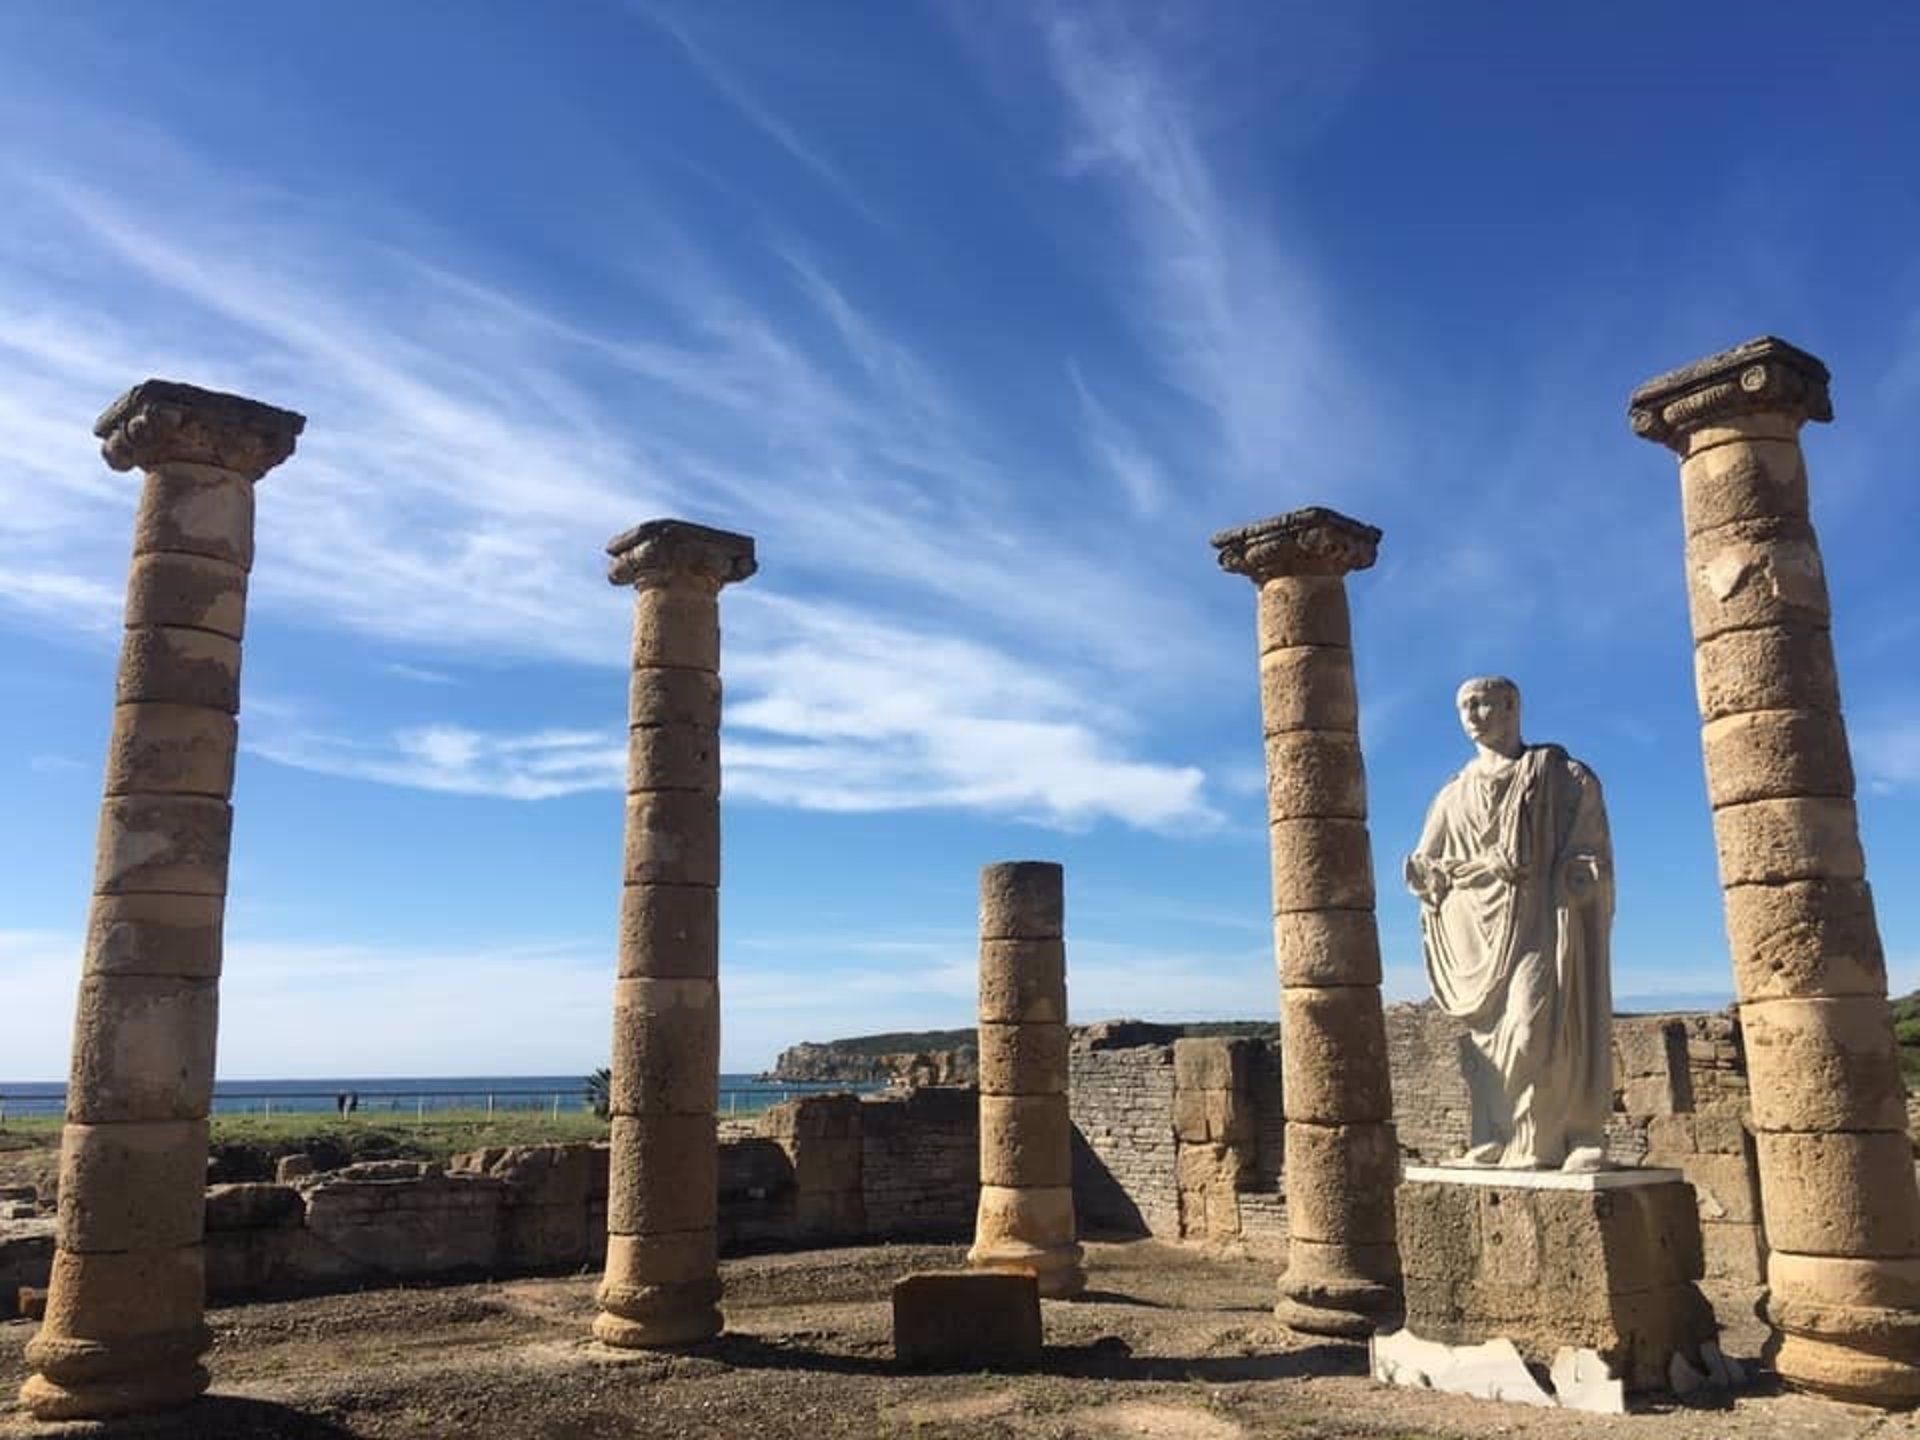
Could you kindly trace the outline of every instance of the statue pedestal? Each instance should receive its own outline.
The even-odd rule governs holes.
[[[1421,1340],[1462,1346],[1500,1339],[1511,1341],[1526,1361],[1545,1370],[1563,1348],[1591,1349],[1628,1390],[1665,1390],[1676,1353],[1691,1367],[1702,1366],[1701,1346],[1713,1341],[1718,1330],[1709,1305],[1694,1284],[1703,1274],[1702,1240],[1693,1189],[1675,1169],[1625,1169],[1583,1174],[1410,1166],[1396,1194],[1398,1239],[1404,1274],[1407,1332]]]

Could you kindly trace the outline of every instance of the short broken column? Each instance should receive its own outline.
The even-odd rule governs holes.
[[[1282,991],[1282,1056],[1288,1256],[1277,1314],[1293,1330],[1319,1335],[1362,1337],[1395,1320],[1400,1309],[1400,1269],[1395,1238],[1394,1189],[1399,1176],[1380,985],[1381,970],[1345,574],[1374,564],[1380,530],[1314,506],[1213,536],[1221,568],[1248,577],[1258,587],[1257,614],[1270,828],[1275,946]]]
[[[720,857],[720,765],[719,590],[756,572],[752,538],[675,520],[655,520],[617,536],[609,545],[611,583],[635,587],[624,868],[610,1081],[611,1141],[607,1261],[593,1334],[607,1344],[628,1348],[682,1345],[709,1338],[721,1330],[717,1252],[718,892]]]
[[[987,865],[981,874],[979,1035],[980,1191],[975,1240],[967,1260],[975,1269],[1032,1271],[1045,1298],[1077,1295],[1085,1286],[1081,1247],[1077,1244],[1072,1181],[1072,1125],[1069,1117],[1062,867],[1056,863],[1024,861]]]
[[[204,1390],[204,1194],[239,699],[241,639],[253,543],[255,482],[292,453],[304,418],[250,399],[149,379],[115,402],[94,427],[109,466],[147,472],[135,522],[125,620],[62,1142],[58,1236],[44,1325],[25,1350],[35,1374],[23,1386],[22,1402],[39,1419],[94,1419],[184,1404]]]
[[[1769,1316],[1784,1335],[1776,1364],[1784,1379],[1809,1389],[1886,1406],[1920,1401],[1920,1210],[1880,938],[1859,839],[1851,764],[1831,640],[1829,597],[1810,511],[1800,427],[1832,419],[1827,370],[1818,359],[1778,339],[1765,336],[1652,380],[1633,393],[1629,418],[1636,433],[1679,454],[1686,565],[1706,774],[1749,1069],[1768,1257]]]

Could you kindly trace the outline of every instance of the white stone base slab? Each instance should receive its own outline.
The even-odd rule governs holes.
[[[1424,1182],[1517,1189],[1586,1192],[1617,1190],[1684,1180],[1681,1170],[1666,1168],[1639,1167],[1587,1172],[1566,1172],[1555,1170],[1523,1170],[1481,1166],[1443,1165],[1406,1167],[1404,1177],[1407,1182]]]
[[[1473,1345],[1452,1345],[1422,1339],[1406,1329],[1371,1337],[1370,1372],[1376,1382],[1543,1408],[1561,1408],[1591,1413],[1626,1414],[1624,1381],[1612,1375],[1602,1357],[1592,1349],[1560,1348],[1551,1367],[1552,1393],[1540,1386],[1513,1342],[1500,1337]]]

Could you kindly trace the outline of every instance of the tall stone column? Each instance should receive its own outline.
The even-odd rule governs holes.
[[[1076,1242],[1069,1107],[1062,866],[1049,862],[1023,861],[989,865],[982,870],[980,897],[979,1103],[981,1184],[975,1238],[967,1263],[976,1269],[1033,1271],[1042,1297],[1063,1298],[1079,1294],[1085,1285],[1081,1246]]]
[[[136,517],[114,720],[108,747],[92,901],[79,995],[61,1158],[57,1244],[44,1324],[25,1351],[35,1373],[23,1386],[22,1402],[40,1419],[98,1418],[183,1404],[205,1389],[203,1209],[240,678],[240,650],[253,539],[254,483],[292,453],[304,418],[248,399],[151,379],[116,401],[94,427],[109,466],[147,472]]]
[[[1808,505],[1808,482],[1798,434],[1804,422],[1831,420],[1827,370],[1813,355],[1765,336],[1657,378],[1633,392],[1630,415],[1635,432],[1679,454],[1687,575],[1706,774],[1749,1068],[1766,1236],[1771,1319],[1784,1335],[1776,1363],[1783,1377],[1806,1388],[1885,1405],[1920,1401],[1920,1212],[1881,946],[1857,828],[1852,773],[1831,641],[1827,587]]]
[[[719,591],[757,569],[752,538],[675,520],[655,520],[609,541],[611,582],[635,587],[623,887],[611,1062],[611,1163],[607,1261],[593,1334],[608,1344],[628,1348],[681,1345],[712,1337],[721,1329],[717,1259],[718,920],[720,760]]]
[[[1276,955],[1282,990],[1282,1052],[1289,1251],[1277,1314],[1292,1329],[1313,1334],[1362,1338],[1397,1317],[1401,1303],[1393,1195],[1399,1176],[1380,985],[1381,971],[1345,574],[1374,564],[1381,531],[1315,506],[1214,536],[1219,564],[1255,583],[1267,773]]]

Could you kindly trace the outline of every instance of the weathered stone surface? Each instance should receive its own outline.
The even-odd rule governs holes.
[[[1287,1200],[1290,1232],[1308,1240],[1330,1243],[1392,1244],[1396,1241],[1394,1195],[1399,1173],[1399,1156],[1392,1126],[1381,1124],[1328,1127],[1292,1122],[1287,1129]]]
[[[106,1342],[163,1337],[182,1337],[203,1342],[204,1256],[198,1244],[182,1247],[84,1255],[62,1249],[54,1254],[46,1321],[40,1336],[28,1348],[28,1362],[45,1371],[47,1367],[35,1360],[35,1348],[40,1342],[79,1339]]]
[[[1734,631],[1700,641],[1695,648],[1694,663],[1698,704],[1703,723],[1753,711],[1837,711],[1838,685],[1830,631],[1823,626],[1802,624]]]
[[[1774,336],[1760,336],[1653,378],[1635,389],[1629,403],[1629,420],[1635,433],[1687,456],[1732,439],[1775,438],[1792,439],[1806,420],[1832,420],[1828,370],[1815,356]]]
[[[1867,995],[1832,999],[1784,999],[1743,1005],[1742,1017],[1752,1089],[1754,1124],[1761,1131],[1903,1130],[1907,1127],[1906,1088],[1901,1074],[1889,1005],[1880,997]]]
[[[294,1181],[307,1178],[317,1173],[318,1165],[314,1156],[302,1153],[280,1157],[275,1166],[275,1181],[283,1185],[289,1185]]]
[[[1905,1259],[1920,1255],[1920,1202],[1913,1183],[1912,1143],[1903,1127],[1899,1132],[1837,1133],[1761,1133],[1756,1136],[1764,1193],[1766,1232],[1772,1249],[1802,1255]]]
[[[205,707],[233,714],[238,712],[241,663],[239,642],[207,631],[173,626],[150,626],[125,631],[116,683],[117,703],[171,703]]]
[[[496,1260],[505,1187],[489,1177],[477,1175],[424,1175],[384,1180],[351,1178],[351,1167],[306,1187],[307,1232],[360,1272],[389,1277],[444,1275],[487,1271]]]
[[[717,1234],[711,1227],[703,1230],[640,1235],[611,1234],[608,1241],[607,1284],[617,1289],[624,1287],[695,1285],[710,1280],[717,1272]]]
[[[206,1117],[212,1092],[217,1015],[217,982],[127,975],[84,977],[80,989],[67,1107],[68,1119],[89,1125],[137,1121],[194,1121]]]
[[[720,1030],[719,999],[716,984],[706,979],[633,978],[617,980],[615,988],[610,1098],[613,1115],[674,1114],[712,1116],[717,1104]]]
[[[111,796],[103,801],[96,850],[96,888],[103,893],[159,892],[181,894],[223,895],[226,885],[231,827],[231,808],[224,800],[200,795],[141,795]]]
[[[1281,819],[1273,822],[1270,836],[1273,904],[1277,913],[1306,910],[1370,909],[1374,902],[1372,861],[1367,825],[1359,819]]]
[[[1261,587],[1306,576],[1339,576],[1374,565],[1382,531],[1324,506],[1309,506],[1214,534],[1211,539],[1221,569],[1245,576]]]
[[[1838,714],[1830,711],[1761,711],[1732,715],[1705,725],[1702,733],[1710,801],[1716,808],[1758,800],[1776,800],[1807,796],[1851,797],[1854,779],[1844,727]]]
[[[1081,1248],[1075,1239],[1072,1187],[1053,1188],[981,1186],[974,1242],[966,1258],[970,1269],[1017,1272],[1035,1275],[1042,1297],[1067,1298],[1079,1294],[1086,1284]]]
[[[214,1185],[205,1190],[205,1228],[208,1233],[262,1229],[300,1228],[305,1222],[305,1200],[301,1191],[288,1184],[255,1182]]]
[[[1738,992],[1744,1000],[1853,995],[1886,996],[1884,955],[1869,887],[1863,880],[1821,880],[1778,884],[1733,885],[1725,890],[1726,915]]]
[[[1820,554],[1810,529],[1804,519],[1738,522],[1688,541],[1687,572],[1690,609],[1696,641],[1733,631],[1786,626],[1821,626],[1830,622],[1830,604]]]
[[[638,1118],[615,1116],[611,1128],[609,1222],[611,1233],[635,1235],[711,1229],[717,1201],[717,1140],[712,1116],[652,1115]]]
[[[1248,1106],[1231,1090],[1197,1090],[1181,1088],[1175,1091],[1172,1114],[1174,1134],[1182,1144],[1240,1145],[1253,1137],[1253,1117]]]
[[[1260,652],[1304,646],[1348,647],[1351,643],[1351,624],[1344,580],[1341,576],[1301,576],[1271,581],[1259,587],[1256,602],[1257,632]]]
[[[1264,731],[1269,735],[1296,730],[1357,730],[1358,708],[1350,650],[1336,646],[1300,646],[1268,651],[1260,657],[1260,691]]]
[[[1032,1237],[1038,1243],[1056,1243],[1074,1236],[1073,1194],[1070,1187],[1045,1188],[1035,1187],[1016,1188],[982,1185],[979,1214],[983,1231],[990,1228],[994,1234]]]
[[[1275,1311],[1281,1322],[1301,1332],[1360,1339],[1398,1321],[1402,1309],[1400,1261],[1396,1245],[1312,1241],[1302,1237],[1290,1237],[1286,1269],[1279,1280],[1281,1300]]]
[[[1365,774],[1357,735],[1347,731],[1288,730],[1266,736],[1266,766],[1269,820],[1337,817],[1364,820],[1367,812]]]
[[[104,790],[109,796],[136,792],[209,796],[224,801],[231,792],[237,736],[237,723],[231,715],[202,707],[153,704],[117,706],[108,748]]]
[[[1282,987],[1377,986],[1382,978],[1377,924],[1371,907],[1362,908],[1279,912],[1273,922],[1275,950]]]
[[[684,725],[701,728],[713,728],[719,726],[722,706],[722,683],[719,675],[710,671],[657,666],[640,666],[633,669],[629,689],[628,726],[661,725]]]
[[[117,471],[191,465],[210,467],[255,481],[291,455],[305,424],[304,416],[244,397],[172,381],[149,379],[131,388],[104,411],[93,426],[104,460]]]
[[[208,1133],[206,1120],[110,1125],[68,1124],[62,1136],[59,1191],[59,1244],[76,1252],[126,1251],[194,1245],[202,1238]]]
[[[715,797],[704,793],[672,790],[628,794],[626,808],[624,878],[629,885],[647,883],[718,886],[720,869],[720,816]]]
[[[718,891],[713,885],[642,883],[623,886],[619,922],[619,978],[712,979],[717,975]]]
[[[253,560],[254,498],[253,484],[237,475],[209,466],[169,464],[149,474],[143,488],[135,518],[133,545],[135,555],[166,552],[203,556],[233,565],[243,571],[250,569]]]
[[[985,1185],[1055,1187],[1071,1185],[1071,1128],[1064,1096],[1007,1096],[983,1094],[980,1098],[981,1124],[981,1180]]]
[[[637,588],[632,639],[632,662],[635,667],[669,667],[718,672],[719,666],[720,629],[716,591],[696,585],[672,584],[642,584]]]
[[[131,894],[95,896],[90,911],[85,953],[85,973],[100,976],[175,976],[185,978],[214,978],[219,974],[222,960],[223,897],[217,895]]]
[[[633,726],[629,731],[627,782],[628,791],[679,789],[715,795],[720,789],[719,735],[716,726],[685,723],[661,723]]]
[[[1689,538],[1735,523],[1781,516],[1805,516],[1808,511],[1808,476],[1798,440],[1756,438],[1745,442],[1713,447],[1683,461],[1680,466],[1683,516]]]
[[[124,619],[128,627],[155,626],[186,627],[208,631],[239,641],[244,629],[247,571],[232,562],[202,556],[166,552],[135,556],[130,571]]]
[[[1286,1094],[1287,1118],[1325,1126],[1391,1121],[1392,1106],[1384,1022],[1377,991],[1365,986],[1330,988],[1295,987],[1282,993],[1282,1047]]]
[[[1864,860],[1859,842],[1855,808],[1851,800],[1832,798],[1791,798],[1729,805],[1714,811],[1714,825],[1723,887],[1811,880],[1861,880],[1864,875]]]
[[[716,590],[727,584],[745,580],[758,571],[753,537],[676,519],[664,518],[646,521],[611,538],[607,544],[609,583],[642,587],[676,582]]]
[[[1051,1023],[1021,1023],[983,1022],[978,1028],[979,1088],[982,1095],[1065,1095],[1068,1081],[1068,1033],[1065,1026]]]
[[[598,1341],[621,1349],[668,1348],[699,1343],[721,1333],[723,1319],[715,1303],[720,1293],[718,1278],[708,1278],[682,1285],[652,1285],[628,1288],[602,1285],[600,1298],[603,1309],[593,1322],[592,1333]]]
[[[1064,934],[1063,904],[1064,900],[1063,868],[1057,863],[1042,861],[1012,861],[985,866],[981,872],[979,931],[982,941],[1057,939]],[[995,951],[1001,955],[1018,952]]]
[[[1249,1086],[1257,1053],[1262,1048],[1260,1041],[1232,1036],[1180,1037],[1173,1042],[1173,1061],[1177,1091],[1245,1091]]]
[[[1063,1023],[1067,1020],[1064,945],[1059,939],[985,939],[981,940],[979,1018],[984,1023]]]
[[[908,1368],[949,1369],[1022,1369],[1038,1365],[1043,1348],[1039,1291],[1032,1275],[975,1271],[915,1272],[897,1280],[892,1289],[893,1339],[896,1362]]]

